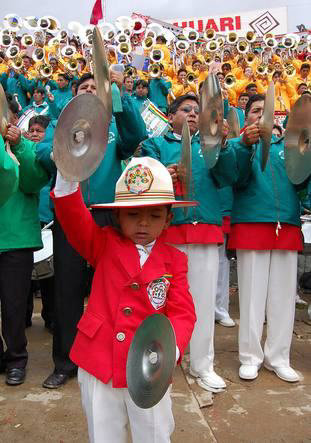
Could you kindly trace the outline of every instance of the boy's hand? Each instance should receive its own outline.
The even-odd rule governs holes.
[[[177,168],[177,164],[171,164],[173,165],[168,165],[167,168],[169,173],[170,173],[173,183],[174,185],[177,182],[178,178]]]

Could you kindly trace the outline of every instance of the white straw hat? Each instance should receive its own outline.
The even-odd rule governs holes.
[[[157,160],[149,157],[141,157],[132,159],[123,172],[116,184],[115,199],[113,203],[91,205],[92,208],[112,208],[166,205],[172,205],[173,207],[196,206],[198,203],[194,201],[189,201],[175,200],[173,185],[170,174],[165,166]]]

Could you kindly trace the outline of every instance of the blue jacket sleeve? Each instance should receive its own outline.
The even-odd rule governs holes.
[[[252,174],[252,165],[254,156],[258,147],[257,145],[249,146],[244,145],[242,141],[242,137],[238,138],[229,140],[229,145],[231,145],[235,151],[236,159],[237,171],[238,173],[236,182],[234,186],[237,188],[241,188],[246,187],[249,182],[250,178]]]
[[[154,139],[153,138],[149,138],[142,143],[141,148],[141,155],[151,157],[160,161],[161,161],[161,156],[160,151],[156,144]]]
[[[234,184],[238,177],[238,172],[235,152],[232,146],[228,143],[225,148],[221,148],[218,160],[216,164],[210,171],[211,174],[216,183],[219,188],[227,186],[230,186]]]
[[[118,132],[118,152],[121,159],[125,159],[131,156],[142,141],[148,137],[145,124],[138,109],[129,95],[125,94],[122,99],[123,112],[115,114],[116,121]]]
[[[38,160],[51,177],[52,176],[55,175],[57,171],[54,161],[51,159],[51,155],[53,148],[53,140],[56,123],[56,120],[52,120],[46,130],[45,136],[42,142],[38,143],[36,146],[36,155]]]

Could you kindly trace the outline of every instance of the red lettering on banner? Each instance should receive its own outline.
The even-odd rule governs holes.
[[[181,27],[182,25],[182,29],[183,28],[187,27],[187,22],[182,22]]]
[[[229,31],[233,31],[234,30],[233,19],[230,17],[226,17],[224,18],[220,18],[220,31],[224,31],[228,30],[226,29],[227,27]]]
[[[204,31],[203,30],[203,20],[198,20],[198,26],[197,30],[200,32]]]
[[[190,21],[188,26],[194,29],[195,28],[194,25],[194,21]]]
[[[236,16],[235,19],[235,29],[237,30],[241,30],[241,18],[240,16]]]
[[[179,24],[180,23],[176,22],[172,24],[175,26],[179,26]]]
[[[205,30],[206,29],[214,29],[217,33],[219,30],[216,24],[214,19],[209,19],[207,22]]]

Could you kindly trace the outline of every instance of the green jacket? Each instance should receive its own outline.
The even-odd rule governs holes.
[[[163,79],[164,78],[158,78],[160,79],[154,78],[156,79],[151,79],[149,83],[149,88],[148,97],[162,112],[166,113],[167,111],[168,104],[167,103],[167,96],[171,87],[172,87],[172,83]]]
[[[47,101],[49,105],[49,109],[50,117],[53,119],[57,119],[59,116],[62,110],[69,102],[73,97],[72,95],[72,91],[70,86],[68,86],[68,87],[60,89],[61,88],[55,89],[51,92],[54,97],[54,101],[50,101],[48,98]]]
[[[285,170],[284,153],[284,138],[278,139],[274,135],[271,142],[269,158],[265,170],[261,171],[260,142],[249,148],[242,143],[242,137],[230,140],[229,144],[234,148],[236,155],[236,159],[239,171],[238,179],[233,188],[234,192],[234,200],[231,220],[232,224],[237,223],[253,223],[277,222],[290,224],[300,226],[300,210],[299,199],[295,187],[289,180]]]
[[[0,134],[0,207],[6,202],[13,193],[17,190],[19,177],[19,170],[18,166],[6,152],[4,142],[2,137]]]
[[[220,200],[220,204],[222,216],[230,216],[231,214],[233,203],[233,193],[232,188],[231,186],[228,186],[218,189],[218,193]]]
[[[114,201],[116,183],[122,172],[121,165],[121,160],[126,159],[132,155],[142,140],[147,138],[146,127],[137,108],[128,94],[125,94],[122,99],[123,112],[115,114],[109,126],[109,136],[104,158],[97,169],[88,180],[81,183],[84,200],[87,206],[98,203],[106,203]],[[50,154],[52,150],[53,137],[52,135],[54,128],[50,125],[51,130],[46,132],[46,136],[42,143],[37,144],[37,157],[49,173],[56,174],[56,169],[55,164],[50,158]],[[56,125],[54,120],[51,125]]]
[[[14,152],[20,163],[19,170],[19,184],[16,191],[0,209],[0,251],[4,251],[28,248],[36,250],[42,248],[41,234],[38,213],[38,194],[40,190],[48,181],[48,175],[36,159],[35,143],[22,138],[20,143],[14,147]]]
[[[196,222],[202,223],[222,225],[222,217],[220,205],[220,201],[217,188],[230,185],[234,182],[237,176],[235,157],[233,149],[229,147],[221,150],[219,158],[214,168],[210,170],[207,169],[205,161],[203,157],[198,134],[192,136],[192,178],[193,186],[192,199],[199,202],[199,206],[193,208],[189,208],[186,215],[183,209],[174,209],[174,215],[173,224],[188,224]],[[181,157],[181,140],[177,139],[173,133],[170,132],[163,137],[151,138],[143,142],[142,147],[142,155],[152,157],[157,159],[166,166],[178,163]]]

